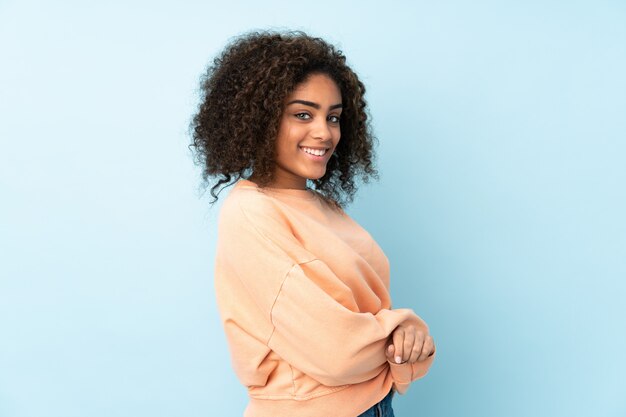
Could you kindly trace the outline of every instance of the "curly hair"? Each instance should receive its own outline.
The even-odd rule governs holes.
[[[334,80],[341,92],[343,107],[340,125],[341,138],[333,156],[327,163],[325,175],[312,181],[314,188],[326,201],[339,208],[353,201],[356,190],[355,178],[358,174],[366,184],[371,176],[378,179],[378,173],[374,165],[373,145],[378,139],[373,135],[364,96],[365,86],[348,66],[342,52],[320,38],[310,36],[301,31],[276,32],[272,31],[253,31],[234,38],[214,60],[201,78],[202,100],[190,124],[193,141],[188,148],[195,148],[195,161],[203,167],[202,177],[205,190],[209,183],[209,177],[217,177],[217,183],[211,188],[212,204],[219,198],[215,191],[223,184],[230,185],[254,172],[259,188],[272,183],[276,158],[275,142],[286,97],[311,74],[322,73]]]

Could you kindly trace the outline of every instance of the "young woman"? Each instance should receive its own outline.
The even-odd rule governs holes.
[[[241,383],[247,387],[250,400],[244,413],[245,417],[324,417],[393,416],[391,402],[394,392],[405,393],[412,381],[424,376],[434,360],[435,348],[427,324],[409,308],[392,309],[388,259],[370,235],[342,210],[356,192],[355,178],[360,175],[365,182],[377,173],[373,165],[373,137],[366,112],[365,89],[355,73],[346,65],[346,57],[331,44],[300,32],[250,32],[233,40],[209,67],[202,81],[203,100],[191,123],[197,161],[203,165],[203,179],[218,178],[210,193],[217,201],[216,188],[234,184],[220,209],[215,267],[215,287],[218,306],[231,354],[232,364]]]

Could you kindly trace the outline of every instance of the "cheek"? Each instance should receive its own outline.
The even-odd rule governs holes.
[[[335,143],[339,142],[339,141],[341,137],[341,129],[339,128],[338,127],[335,131],[334,140],[335,138]]]
[[[300,140],[298,136],[298,129],[293,127],[288,124],[283,124],[278,134],[276,146],[277,151],[279,157],[292,159],[294,150],[298,150],[298,144]]]
[[[285,132],[284,137],[284,146],[290,148],[297,147],[298,145],[307,134],[306,128],[302,126],[297,126],[291,125],[286,128],[284,132]]]

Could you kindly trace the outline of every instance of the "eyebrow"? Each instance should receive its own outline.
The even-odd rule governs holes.
[[[293,100],[286,104],[288,105],[296,103],[297,103],[313,107],[318,110],[322,107],[319,104],[312,102],[304,100]],[[341,103],[330,106],[329,110],[332,110],[337,108],[341,108],[343,107],[342,103]]]

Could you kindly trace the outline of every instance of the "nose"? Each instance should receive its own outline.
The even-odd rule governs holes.
[[[324,118],[320,118],[312,125],[312,129],[311,134],[315,139],[328,140],[332,139],[332,132],[327,120],[323,119]]]

